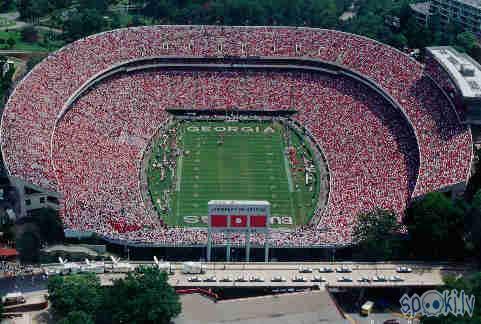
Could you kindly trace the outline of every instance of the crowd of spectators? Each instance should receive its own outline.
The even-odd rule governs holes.
[[[453,102],[460,117],[460,118],[464,118],[466,112],[463,106],[463,100],[462,95],[460,91],[455,85],[450,75],[441,65],[430,53],[426,53],[425,62],[425,71],[446,93],[450,97]]]
[[[267,104],[275,91],[280,99],[289,100],[298,113],[294,117],[314,135],[330,164],[331,189],[329,202],[319,225],[323,232],[338,231],[332,238],[348,240],[355,216],[360,212],[380,207],[394,210],[401,214],[414,189],[417,174],[418,154],[414,135],[401,115],[376,93],[359,83],[346,77],[325,77],[305,73],[251,72],[240,76],[240,72],[175,72],[156,70],[118,75],[98,85],[77,101],[58,125],[53,139],[54,147],[52,156],[57,174],[59,187],[65,198],[65,222],[70,227],[98,232],[121,234],[129,232],[144,232],[148,235],[155,235],[155,214],[147,216],[137,184],[142,149],[156,132],[158,125],[166,123],[168,116],[164,109],[171,107],[173,97],[180,107],[198,106],[199,102],[217,109],[230,109],[241,106],[245,96],[249,97],[250,85],[255,81],[257,100]],[[184,94],[195,81],[198,94],[193,97]],[[218,97],[229,93],[229,100],[219,105]],[[179,242],[177,236],[168,236],[164,241]],[[104,219],[117,219],[114,227]],[[203,91],[203,84],[208,85],[209,91]],[[119,229],[119,222],[127,225]],[[313,234],[312,238],[324,238]],[[139,224],[147,227],[141,230]]]
[[[0,276],[13,277],[24,274],[29,274],[33,273],[33,267],[29,265],[24,265],[20,263],[12,261],[0,261]]]
[[[393,48],[359,36],[334,31],[304,28],[170,26],[152,26],[117,30],[91,36],[73,43],[54,53],[32,70],[17,87],[6,106],[2,119],[1,142],[4,160],[11,174],[62,194],[65,225],[70,228],[95,231],[105,236],[154,242],[205,242],[205,232],[188,229],[165,229],[151,212],[146,212],[139,191],[138,166],[142,151],[158,126],[167,120],[166,108],[225,108],[274,110],[296,108],[299,112],[296,118],[312,132],[322,147],[330,166],[331,180],[328,207],[320,218],[319,226],[273,233],[272,238],[278,245],[305,242],[316,244],[349,242],[354,217],[357,212],[374,207],[386,207],[401,213],[409,198],[467,180],[472,153],[469,129],[460,123],[447,98],[424,73],[423,66]],[[97,74],[125,61],[144,57],[163,56],[226,56],[263,56],[308,57],[344,66],[372,80],[399,104],[414,129],[413,135],[406,122],[395,110],[366,88],[344,78],[319,77],[308,74],[232,72],[145,72],[111,78],[83,96],[62,119],[57,120],[58,114],[75,91]],[[124,225],[115,230],[111,224],[112,219]],[[140,230],[124,231],[141,225]]]

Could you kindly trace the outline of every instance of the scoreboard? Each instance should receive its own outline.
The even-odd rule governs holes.
[[[249,201],[227,200],[213,200],[208,202],[208,221],[209,229],[216,230],[236,230],[240,231],[249,229],[255,231],[267,230],[269,226],[270,210],[270,203],[266,201]]]
[[[207,251],[207,260],[211,261],[212,237],[212,232],[217,231],[224,232],[228,232],[226,250],[226,258],[229,263],[230,259],[230,253],[231,251],[230,244],[232,232],[244,232],[246,235],[246,261],[249,262],[250,258],[250,243],[251,233],[261,232],[266,234],[265,245],[265,262],[268,262],[269,248],[269,235],[270,211],[270,203],[266,201],[252,201],[230,200],[212,200],[208,202],[208,228]]]

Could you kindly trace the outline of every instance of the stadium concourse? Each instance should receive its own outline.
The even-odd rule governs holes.
[[[424,71],[422,65],[397,50],[364,37],[328,30],[306,28],[198,26],[153,26],[114,30],[81,39],[52,54],[30,72],[15,89],[2,115],[1,144],[4,161],[9,174],[62,194],[62,215],[66,229],[95,232],[109,239],[125,242],[166,245],[204,245],[208,236],[204,229],[167,228],[143,201],[139,176],[143,152],[158,128],[169,120],[168,107],[275,111],[295,108],[297,112],[293,117],[310,132],[321,147],[329,165],[330,179],[328,206],[315,216],[316,223],[291,230],[272,230],[271,246],[321,246],[344,245],[352,242],[351,234],[357,213],[379,207],[395,210],[401,217],[407,203],[413,198],[465,182],[469,175],[472,156],[472,140],[469,128],[461,123],[449,99]],[[354,72],[373,83],[399,106],[399,110],[373,90],[350,77],[306,72],[231,70],[220,71],[152,69],[114,75],[97,84],[70,105],[78,90],[103,73],[129,61],[160,56],[204,59],[210,57],[274,57],[314,59]],[[220,245],[226,239],[217,233],[213,240]],[[255,236],[256,244],[263,244],[264,237],[260,234]],[[239,245],[245,239],[238,234],[233,240]]]

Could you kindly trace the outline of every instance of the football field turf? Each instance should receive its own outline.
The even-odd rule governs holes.
[[[303,156],[312,156],[311,150],[305,146],[302,136],[280,124],[271,121],[259,122],[183,121],[174,123],[168,132],[168,136],[154,144],[152,154],[147,171],[149,191],[154,205],[163,221],[169,226],[206,226],[209,200],[265,200],[271,203],[271,215],[277,220],[273,226],[289,227],[306,224],[310,218],[318,198],[319,186],[317,173],[314,182],[305,185],[305,169],[300,165],[292,166],[290,159],[285,153],[288,140],[296,149],[297,161],[303,161]],[[173,168],[171,163],[165,161],[175,161]]]
[[[268,200],[271,204],[271,213],[275,216],[293,216],[292,185],[289,180],[288,165],[283,153],[285,148],[280,125],[271,123],[251,122],[237,122],[233,123],[215,122],[191,122],[182,124],[179,140],[184,152],[177,165],[177,179],[176,190],[173,197],[172,205],[175,222],[179,225],[183,224],[185,216],[207,216],[207,204],[209,200],[219,199],[226,200]]]

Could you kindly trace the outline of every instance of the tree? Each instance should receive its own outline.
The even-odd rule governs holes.
[[[59,324],[94,324],[92,317],[83,311],[75,311],[68,313],[66,317],[59,321]]]
[[[41,241],[49,244],[52,243],[62,242],[65,238],[64,235],[63,226],[57,211],[49,208],[43,208],[32,212],[32,218],[34,222],[38,227]]]
[[[433,38],[433,34],[430,29],[423,27],[419,26],[415,18],[410,16],[402,26],[402,32],[406,37],[408,41],[408,46],[412,48],[423,48],[432,44]]]
[[[73,14],[66,22],[64,26],[64,31],[67,38],[71,40],[79,39],[88,35],[102,31],[106,25],[106,21],[99,11],[92,9],[84,9],[86,10],[79,11]]]
[[[157,1],[149,1],[145,8],[144,7],[143,14],[146,16],[150,17],[157,18],[157,19],[167,17],[172,9],[170,5],[167,0],[159,0]]]
[[[178,296],[173,288],[167,282],[168,278],[166,273],[160,271],[156,268],[144,268],[135,274],[129,273],[125,279],[116,280],[111,288],[107,288],[105,305],[103,309],[110,314],[114,323],[151,324],[149,323],[166,324],[170,323],[171,319],[180,314],[181,306]]]
[[[31,25],[28,25],[21,30],[21,39],[26,42],[33,43],[38,41],[38,33],[36,29],[36,28]]]
[[[167,324],[174,317],[180,313],[181,307],[178,296],[175,291],[167,282],[167,274],[155,268],[141,268],[139,272],[134,274],[129,273],[125,279],[119,279],[115,281],[113,286],[108,288],[101,287],[98,277],[94,274],[81,274],[66,276],[53,276],[49,278],[48,285],[49,299],[54,312],[62,324],[93,323],[117,323],[148,324],[152,323]]]
[[[481,149],[475,149],[474,154],[474,159],[473,157],[474,163],[474,173],[469,180],[468,183],[464,196],[466,201],[471,202],[471,201],[478,190],[481,189]]]
[[[6,12],[10,10],[12,8],[14,0],[3,0],[1,1],[0,2],[0,12]]]
[[[15,71],[14,65],[8,63],[7,57],[3,56],[0,56],[0,71],[4,72],[6,73],[0,73],[0,103],[3,102],[5,96],[12,83],[12,77]],[[9,68],[6,71],[5,68]]]
[[[354,230],[353,236],[356,242],[358,242],[358,255],[362,257],[369,257],[387,259],[392,259],[399,252],[401,244],[401,239],[400,235],[401,227],[395,214],[391,211],[381,209],[377,209],[371,212],[365,213],[359,215]]]
[[[293,0],[215,0],[206,2],[188,1],[156,0],[158,1],[148,1],[146,6],[141,12],[146,16],[160,20],[164,23],[183,24],[187,23],[194,24],[252,25],[293,25],[301,26],[306,25],[324,27],[335,27],[338,23],[338,18],[346,6],[347,0],[315,0],[311,1]]]
[[[18,0],[17,3],[17,10],[18,10],[20,15],[20,19],[31,18],[32,16],[32,0]]]
[[[93,9],[98,11],[102,13],[106,11],[107,10],[109,5],[109,1],[107,0],[79,0],[79,3],[81,10],[89,9]]]
[[[4,233],[3,234],[1,237],[1,238],[4,242],[13,241],[15,240],[15,227],[12,221],[10,221],[7,217],[7,220],[3,223],[0,226],[0,232]]]
[[[4,56],[0,56],[0,71],[3,71],[0,74],[0,93],[2,94],[6,92],[9,88],[11,84],[12,80],[12,77],[15,71],[15,69],[13,65],[8,63],[8,59]],[[3,73],[3,72],[7,66],[9,70],[5,73]]]
[[[20,14],[20,18],[29,20],[41,17],[49,13],[52,9],[49,0],[19,0],[17,3],[17,9]]]
[[[466,296],[475,295],[475,303],[481,300],[481,271],[470,275],[457,278],[450,276],[444,277],[445,286],[438,290],[452,290],[456,289],[459,294],[463,289],[466,295]],[[481,308],[475,305],[472,317],[464,316],[455,316],[451,315],[445,316],[441,316],[437,318],[423,318],[421,323],[432,324],[430,323],[443,324],[474,324],[481,323]]]
[[[475,46],[477,45],[477,40],[476,36],[472,33],[468,31],[460,33],[456,37],[456,45],[464,51],[465,51],[470,54]]]
[[[27,62],[26,67],[27,72],[31,70],[40,62],[45,58],[42,56],[31,56]]]
[[[457,35],[463,32],[463,28],[461,24],[459,22],[455,21],[453,22],[448,24],[442,29],[437,31],[442,31],[440,40],[437,44],[444,45],[456,45],[456,39]]]
[[[404,48],[407,44],[407,38],[401,33],[396,33],[398,34],[393,34],[389,41],[389,43],[393,46],[397,48]]]
[[[472,49],[470,54],[472,58],[476,60],[477,62],[481,62],[481,47],[480,45],[476,43],[474,47]]]
[[[472,203],[466,207],[465,218],[466,247],[467,252],[468,252],[475,257],[481,262],[481,189],[477,191],[477,192],[473,198]]]
[[[8,38],[7,40],[7,44],[9,48],[13,48],[15,46],[16,42],[13,38]]]
[[[71,275],[66,277],[60,276],[54,276],[49,278],[48,284],[49,300],[56,315],[62,318],[68,316],[71,312],[83,312],[87,314],[96,314],[102,302],[102,292],[99,278],[94,274],[90,273],[88,274]],[[81,315],[76,313],[75,318]]]
[[[50,6],[51,4],[52,9],[60,9],[68,7],[70,3],[70,0],[49,0]]]
[[[31,231],[24,231],[17,240],[16,245],[18,250],[20,254],[20,261],[28,263],[33,263],[38,261],[40,250],[40,240],[37,234]]]
[[[415,252],[418,257],[426,259],[437,259],[462,258],[464,254],[464,214],[462,209],[449,198],[439,192],[427,194],[424,198],[414,202],[407,211],[406,223],[409,231],[410,237],[411,250]]]

